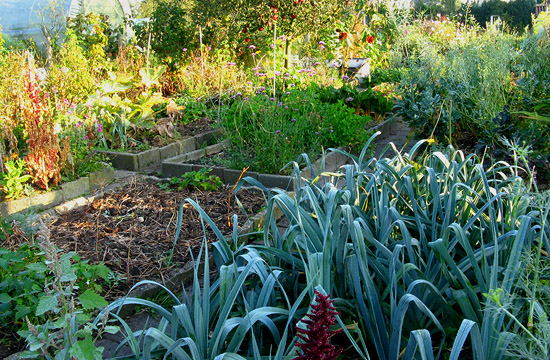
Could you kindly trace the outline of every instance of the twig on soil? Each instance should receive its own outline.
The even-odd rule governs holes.
[[[231,228],[230,212],[231,204],[231,197],[237,185],[246,171],[250,168],[248,167],[247,167],[243,169],[237,180],[235,184],[229,192],[228,197],[227,216],[228,227]]]
[[[131,249],[133,238],[133,232],[134,224],[132,224],[132,226],[130,228],[130,237],[128,246],[127,259],[127,267],[126,265],[127,276],[128,282],[130,279],[130,263],[131,253]]]

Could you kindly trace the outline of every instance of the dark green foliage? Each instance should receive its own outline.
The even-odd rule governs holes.
[[[33,323],[46,319],[43,315],[36,315],[36,310],[41,298],[45,295],[44,286],[51,283],[53,279],[46,266],[44,253],[34,244],[24,244],[14,251],[4,248],[0,248],[0,324],[2,332],[15,333],[20,330],[28,328],[24,317],[28,317]],[[72,268],[76,276],[75,284],[81,293],[87,290],[98,292],[102,290],[100,282],[105,281],[109,278],[110,271],[104,264],[94,265],[72,253],[71,257],[73,261]],[[3,225],[0,234],[0,239],[12,231],[7,225]]]
[[[495,15],[499,15],[501,19],[509,25],[513,30],[520,32],[527,26],[531,26],[531,15],[534,11],[536,0],[514,0],[507,2],[500,0],[489,0],[473,6],[472,5],[471,12],[481,26],[485,26],[486,23],[490,23],[491,16]]]
[[[325,95],[318,93],[323,90],[316,85],[304,90],[291,90],[278,99],[271,98],[264,88],[259,88],[256,94],[247,100],[233,103],[222,115],[222,124],[232,143],[235,162],[235,168],[250,166],[253,171],[276,173],[286,164],[294,159],[297,154],[306,153],[314,160],[321,151],[321,147],[349,147],[357,149],[371,136],[365,126],[371,120],[370,116],[359,115],[353,105],[346,104],[345,99],[338,98],[346,94],[333,95],[335,88],[328,88]],[[363,95],[356,90],[349,90],[358,97]]]
[[[370,87],[362,90],[354,86],[345,85],[340,88],[336,88],[332,86],[318,89],[320,99],[322,102],[333,103],[341,101],[347,106],[353,109],[356,114],[362,113],[366,115],[376,114],[383,115],[393,109],[393,102],[390,98],[379,92],[375,91]],[[386,78],[399,78],[397,74],[387,71]]]
[[[3,219],[0,219],[0,242],[2,242],[7,239],[7,237],[13,233],[13,231],[9,222]]]
[[[91,13],[86,15],[80,14],[73,18],[70,18],[67,27],[70,32],[76,36],[79,44],[90,58],[90,56],[95,58],[104,57],[107,55],[113,57],[117,55],[124,31],[122,27],[116,27],[109,25],[109,21],[108,16]]]
[[[248,166],[255,171],[277,173],[284,165],[298,154],[303,153],[319,153],[321,142],[320,135],[322,131],[321,110],[315,106],[314,100],[296,95],[291,95],[284,102],[271,97],[260,88],[257,95],[229,106],[226,113],[222,115],[221,123],[232,143],[232,153],[236,162],[233,166],[240,168]]]
[[[396,113],[408,122],[415,131],[417,138],[431,138],[438,139],[447,143],[457,140],[457,136],[462,136],[466,138],[478,132],[477,123],[462,121],[463,115],[452,108],[451,104],[453,100],[452,94],[456,94],[461,90],[461,85],[450,87],[452,82],[442,78],[437,81],[430,84],[419,81],[415,84],[401,83],[401,96],[397,101],[395,107]],[[473,109],[473,104],[467,104],[468,108]]]
[[[32,314],[40,297],[43,295],[42,289],[44,284],[45,275],[40,269],[46,266],[42,264],[43,258],[39,255],[35,246],[28,245],[24,245],[16,251],[11,251],[4,248],[0,249],[0,291],[1,295],[0,302],[0,325],[5,329],[9,328],[13,330],[17,330],[24,326],[24,320],[25,316]]]
[[[437,16],[437,14],[444,14],[451,15],[456,11],[457,1],[453,0],[414,0],[415,7],[415,11],[416,10],[420,13],[426,13],[433,17]]]
[[[400,76],[401,78],[401,73],[402,69],[398,68],[376,68],[373,72],[370,77],[363,79],[363,86],[373,87],[372,86],[384,83],[394,83],[399,82]]]
[[[163,0],[157,3],[148,23],[144,25],[139,25],[135,27],[136,35],[139,43],[143,48],[147,48],[149,41],[149,34],[151,34],[150,46],[155,53],[162,58],[171,58],[175,61],[193,51],[199,48],[198,27],[194,21],[193,16],[177,2]]]

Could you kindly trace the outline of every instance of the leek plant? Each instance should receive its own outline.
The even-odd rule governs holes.
[[[252,252],[244,253],[233,258],[233,263],[219,266],[217,279],[211,283],[210,276],[212,259],[205,235],[203,245],[195,261],[194,278],[191,297],[189,299],[185,291],[183,300],[161,284],[151,281],[143,281],[135,285],[129,292],[142,285],[154,283],[165,291],[174,301],[175,305],[168,309],[148,300],[137,298],[127,297],[114,301],[97,316],[96,322],[101,320],[107,312],[119,322],[124,330],[126,338],[118,347],[117,351],[128,344],[134,355],[119,358],[149,359],[161,356],[185,360],[206,359],[244,359],[239,352],[258,358],[260,354],[259,340],[272,339],[276,345],[281,338],[279,322],[285,322],[294,310],[280,304],[285,299],[274,299],[273,290],[277,285],[281,271],[273,271],[266,267],[262,259]],[[118,308],[130,305],[140,305],[162,317],[158,326],[133,332],[126,322],[117,313]],[[188,203],[195,207],[202,217],[212,228],[222,246],[229,248],[229,244],[214,223],[195,201],[187,198],[182,205]],[[251,291],[246,288],[247,284],[253,282],[255,278],[259,278],[263,284],[256,296],[249,297]],[[235,237],[237,241],[237,218],[234,217]],[[260,331],[259,324],[263,324],[266,331]]]
[[[407,154],[396,153],[393,158],[365,159],[367,145],[359,156],[348,155],[351,163],[332,173],[321,171],[313,181],[305,182],[301,179],[298,165],[294,166],[294,174],[300,187],[293,196],[281,191],[274,191],[269,201],[268,212],[279,207],[290,224],[282,235],[273,216],[264,230],[264,244],[254,247],[268,263],[286,270],[290,274],[296,274],[289,279],[288,289],[298,294],[306,286],[322,286],[334,299],[342,318],[358,323],[364,335],[356,338],[363,347],[361,354],[375,353],[379,359],[442,358],[446,349],[451,351],[450,358],[458,358],[467,336],[471,337],[474,359],[501,359],[506,357],[506,350],[515,328],[509,318],[496,303],[486,298],[499,288],[500,302],[510,304],[509,310],[514,316],[522,309],[513,301],[521,290],[518,282],[525,269],[523,254],[531,252],[541,230],[542,213],[530,205],[527,195],[515,192],[521,179],[514,175],[513,165],[501,162],[490,165],[474,155],[467,155],[450,147],[446,150],[415,156],[421,147],[420,143]],[[452,347],[448,338],[456,339]]]

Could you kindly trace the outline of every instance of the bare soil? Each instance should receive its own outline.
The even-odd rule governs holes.
[[[199,214],[191,204],[185,202],[183,206],[180,236],[174,247],[178,211],[185,198],[192,198],[207,213],[224,235],[230,235],[233,229],[228,224],[228,215],[239,214],[239,225],[243,225],[248,217],[256,214],[266,205],[262,194],[252,190],[245,189],[237,193],[247,215],[236,204],[230,187],[225,187],[220,191],[183,190],[183,191],[161,189],[158,185],[141,180],[120,188],[114,192],[94,201],[87,207],[69,212],[60,216],[49,225],[52,241],[59,247],[67,251],[74,251],[84,259],[89,259],[91,263],[100,261],[126,280],[117,286],[107,290],[105,295],[107,299],[113,299],[125,295],[132,285],[142,280],[155,280],[163,282],[165,274],[175,267],[181,267],[191,259],[191,252],[196,255],[203,241],[204,233]],[[207,241],[216,241],[215,236],[205,223]]]
[[[215,120],[205,117],[203,118],[198,118],[193,121],[189,123],[185,123],[177,122],[175,125],[177,132],[183,136],[192,136],[200,134],[214,129]]]

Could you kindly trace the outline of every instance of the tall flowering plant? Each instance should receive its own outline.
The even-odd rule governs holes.
[[[32,55],[30,56],[23,70],[23,86],[21,108],[27,134],[28,135],[27,142],[28,151],[25,157],[25,162],[34,184],[41,188],[48,190],[51,181],[55,186],[59,181],[60,173],[58,164],[59,156],[59,148],[57,136],[54,129],[54,120],[50,109],[46,100],[47,95],[42,93],[39,84],[36,68],[33,63]]]
[[[311,314],[305,315],[310,319],[304,319],[300,320],[308,326],[305,329],[297,328],[297,336],[304,342],[296,342],[296,346],[300,348],[302,352],[292,360],[308,360],[312,359],[321,360],[335,360],[342,351],[341,347],[338,349],[330,343],[330,338],[334,335],[341,332],[343,330],[329,330],[336,322],[335,316],[339,314],[332,304],[335,300],[330,300],[330,295],[325,295],[315,290],[316,298],[316,304],[311,305],[312,310]]]

